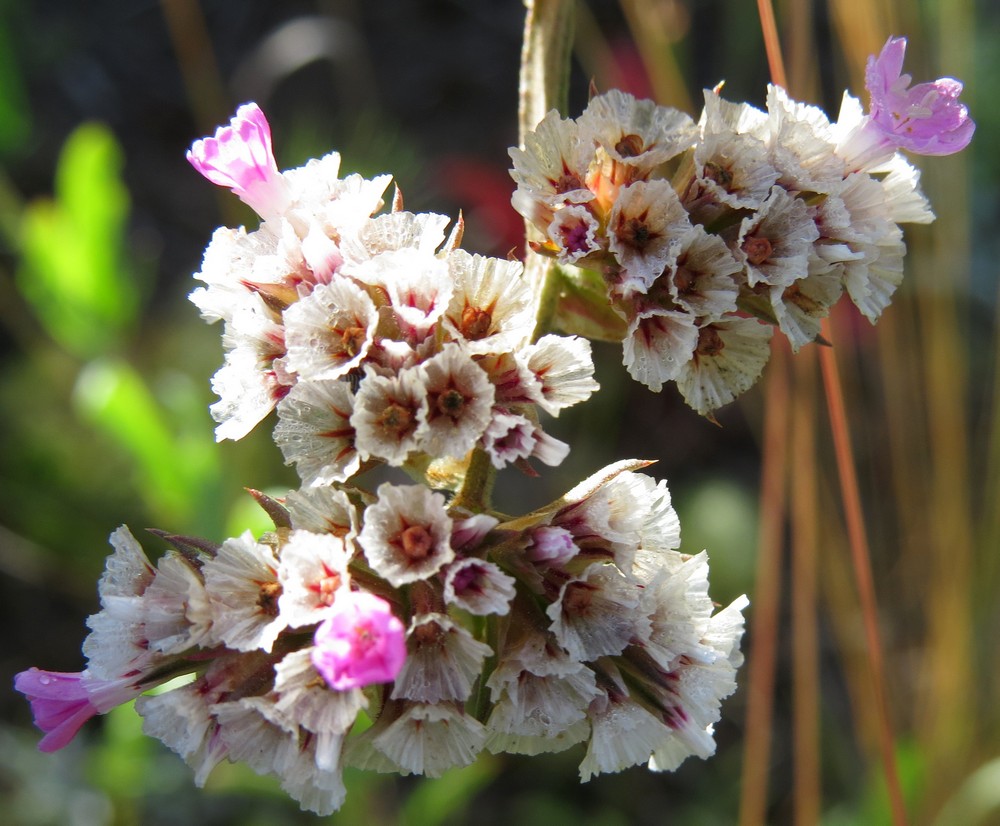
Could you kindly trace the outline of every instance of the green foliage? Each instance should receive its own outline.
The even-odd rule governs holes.
[[[22,258],[17,283],[49,334],[63,347],[81,359],[108,352],[135,320],[139,296],[135,283],[126,270],[123,252],[124,236],[129,209],[129,196],[121,179],[122,153],[112,133],[102,125],[92,123],[79,126],[65,143],[56,173],[56,200],[39,200],[26,207],[21,230]]]
[[[190,522],[197,503],[193,494],[203,488],[205,482],[217,476],[216,453],[205,431],[200,439],[181,441],[176,438],[151,390],[138,372],[124,360],[108,358],[92,361],[81,371],[74,395],[75,408],[84,421],[124,449],[135,465],[144,492],[154,513],[173,525]]]

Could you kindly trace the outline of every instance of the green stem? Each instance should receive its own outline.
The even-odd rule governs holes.
[[[573,33],[575,0],[524,0],[527,11],[525,23],[519,82],[519,144],[523,148],[526,137],[550,110],[555,109],[565,113],[568,106],[568,92]],[[532,288],[536,309],[535,340],[546,331],[555,312],[558,295],[558,271],[551,260],[532,251],[529,246],[525,259],[525,277]],[[526,240],[541,241],[541,236],[530,222],[526,220]]]
[[[496,475],[496,470],[486,452],[480,448],[476,448],[473,452],[461,487],[451,503],[451,507],[455,509],[463,509],[473,513],[480,513],[488,509],[491,495]]]

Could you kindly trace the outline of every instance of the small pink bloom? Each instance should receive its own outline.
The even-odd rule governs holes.
[[[249,103],[240,107],[228,126],[219,127],[214,137],[195,141],[186,156],[190,163],[212,183],[231,188],[234,193],[264,219],[274,218],[284,210],[289,200],[287,184],[278,169],[272,151],[270,127],[263,113],[255,103]]]
[[[878,57],[869,57],[866,69],[866,86],[870,95],[870,119],[897,147],[925,155],[948,155],[964,149],[971,140],[975,127],[966,107],[958,99],[963,87],[961,82],[945,77],[930,83],[922,83],[910,88],[911,75],[902,73],[906,39],[890,37]]]
[[[65,673],[44,671],[34,667],[15,676],[15,689],[24,695],[29,701],[36,726],[46,734],[39,743],[39,749],[44,752],[51,752],[65,747],[73,738],[85,722],[95,715],[104,713],[138,696],[142,690],[126,680],[99,680],[90,678],[87,672]]]
[[[372,684],[393,681],[401,669],[405,658],[405,629],[386,601],[368,592],[345,590],[336,597],[327,619],[316,629],[312,659],[315,667],[331,688],[343,691]]]

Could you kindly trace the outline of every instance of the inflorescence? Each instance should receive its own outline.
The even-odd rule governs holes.
[[[189,762],[199,786],[224,758],[276,776],[301,806],[325,815],[344,802],[343,766],[434,776],[474,761],[481,750],[535,754],[584,744],[581,779],[645,762],[653,770],[672,770],[690,755],[710,756],[721,700],[734,691],[746,597],[717,612],[709,597],[707,556],[680,553],[680,526],[666,487],[640,471],[650,463],[630,460],[605,468],[548,505],[516,519],[493,511],[487,498],[491,474],[511,464],[533,474],[532,461],[558,466],[570,448],[545,432],[543,421],[596,392],[589,341],[576,335],[536,334],[537,299],[518,262],[473,255],[461,249],[462,221],[405,211],[399,191],[383,213],[389,177],[340,176],[337,153],[282,173],[273,158],[269,124],[256,104],[247,104],[213,137],[195,143],[187,158],[210,181],[230,188],[263,219],[257,230],[219,228],[209,245],[192,299],[208,321],[222,321],[225,362],[213,380],[218,439],[239,439],[276,410],[275,441],[303,485],[279,500],[255,493],[275,529],[215,542],[157,531],[171,548],[154,565],[125,526],[116,530],[80,674],[22,671],[15,685],[31,702],[45,752],[66,746],[87,719],[134,699],[145,729]],[[797,348],[817,338],[819,321],[844,291],[873,322],[901,280],[904,247],[897,223],[933,219],[900,147],[941,154],[965,146],[973,129],[952,80],[910,88],[900,73],[903,41],[891,40],[869,67],[872,114],[847,95],[837,124],[771,86],[766,113],[707,92],[701,120],[616,92],[597,96],[575,122],[551,112],[513,155],[516,206],[545,236],[535,249],[554,257],[570,279],[584,267],[600,273],[608,304],[620,315],[625,364],[633,376],[655,390],[673,379],[693,408],[706,414],[748,388],[762,371],[773,326]],[[382,464],[403,469],[416,483],[363,487],[357,475]]]

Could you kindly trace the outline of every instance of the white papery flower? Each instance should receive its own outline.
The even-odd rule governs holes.
[[[576,660],[593,661],[603,656],[620,654],[634,640],[644,639],[649,633],[649,620],[638,611],[640,593],[636,585],[625,578],[617,568],[601,563],[596,563],[589,566],[582,574],[563,585],[556,600],[545,611],[552,621],[550,628],[558,641]]]
[[[697,135],[695,124],[687,114],[672,108],[660,106],[649,100],[639,100],[619,90],[610,90],[592,98],[577,122],[584,140],[596,142],[612,162],[633,170],[633,179],[646,175],[653,169],[678,155],[693,145]],[[619,177],[612,172],[608,177]]]
[[[401,211],[378,216],[364,223],[353,237],[345,239],[342,248],[345,259],[345,274],[351,274],[354,266],[389,251],[412,249],[431,256],[445,240],[445,229],[450,221],[447,216],[431,213],[413,213]]]
[[[557,466],[565,459],[569,452],[569,445],[547,434],[536,424],[526,416],[507,412],[495,408],[491,422],[483,435],[481,443],[495,468],[501,469],[507,465],[522,460],[535,458],[549,466]]]
[[[542,229],[550,222],[553,209],[567,203],[584,203],[593,199],[594,195],[587,187],[587,172],[594,153],[592,144],[581,139],[577,122],[562,118],[556,110],[550,110],[533,130],[526,135],[524,148],[511,148],[509,153],[513,163],[511,174],[518,187],[513,199],[515,209]]]
[[[96,679],[113,680],[132,670],[138,670],[149,658],[142,631],[142,596],[155,579],[155,570],[142,548],[124,524],[111,534],[110,539],[113,551],[106,561],[104,571],[98,583],[101,610],[86,620],[91,632],[83,643],[83,652],[88,661],[88,670]]]
[[[787,287],[808,273],[813,243],[819,238],[819,232],[804,201],[791,195],[779,186],[775,186],[761,208],[753,215],[742,220],[734,251],[736,258],[746,266],[747,283],[752,287],[760,283],[772,286]]]
[[[362,458],[380,458],[393,465],[402,464],[410,452],[418,448],[418,429],[426,419],[427,399],[422,377],[416,368],[409,368],[394,376],[380,376],[368,370],[354,401],[354,410],[349,421],[355,430],[355,447]]]
[[[679,376],[682,368],[691,359],[698,340],[698,332],[694,317],[684,312],[657,307],[652,307],[638,314],[630,323],[623,344],[623,363],[632,377],[654,391],[660,391],[664,383],[674,380]]]
[[[826,317],[843,292],[841,273],[838,269],[811,265],[809,274],[786,287],[777,286],[770,288],[770,301],[780,329],[788,339],[794,353],[803,346],[816,340],[820,333],[822,319]]]
[[[659,743],[669,735],[669,729],[652,714],[626,696],[611,698],[600,698],[592,703],[588,716],[592,729],[586,755],[579,768],[581,780],[585,782],[598,774],[617,772],[634,765],[647,761]]]
[[[205,251],[201,270],[193,276],[207,285],[194,290],[188,297],[198,308],[206,321],[229,320],[250,301],[252,295],[262,294],[279,303],[291,303],[298,299],[296,284],[308,280],[310,275],[300,254],[295,254],[294,245],[287,245],[266,226],[248,234],[243,227],[236,229],[223,227],[216,230]]]
[[[318,159],[310,159],[304,166],[284,171],[283,176],[288,181],[293,203],[285,216],[303,238],[309,226],[318,223],[331,238],[339,240],[354,235],[383,205],[383,195],[391,180],[391,175],[380,175],[368,180],[357,174],[351,174],[342,179],[338,177],[340,159],[338,153],[334,152]]]
[[[491,562],[473,557],[469,557],[455,561],[445,571],[444,598],[449,604],[453,604],[474,615],[484,616],[491,614],[506,615],[510,610],[510,605],[515,593],[515,580]]]
[[[557,246],[557,259],[564,264],[574,264],[592,253],[601,251],[602,247],[599,241],[600,225],[593,215],[585,206],[573,204],[556,210],[546,230],[547,237]]]
[[[178,654],[192,647],[210,643],[212,627],[211,607],[201,574],[189,560],[174,552],[169,552],[157,563],[156,576],[142,596],[143,635],[149,650],[164,654]]]
[[[255,541],[248,530],[240,537],[228,539],[221,547],[216,556],[206,562],[203,567],[206,588],[211,603],[213,620],[213,635],[231,648],[241,651],[250,651],[259,648],[269,652],[278,634],[287,626],[287,620],[279,612],[280,584],[277,577],[278,561],[272,547]]]
[[[815,248],[820,258],[830,264],[831,271],[839,275],[852,300],[871,322],[875,323],[889,303],[894,292],[902,281],[905,246],[900,229],[893,220],[892,208],[888,202],[886,182],[891,176],[880,182],[866,174],[850,174],[844,181],[840,190],[826,199],[817,209],[817,220],[823,237]]]
[[[347,381],[303,381],[296,384],[277,407],[279,421],[274,432],[274,440],[284,456],[286,465],[294,464],[303,484],[310,486],[321,486],[345,481],[359,471],[361,460],[355,445],[355,431],[350,421],[354,406],[354,396]]]
[[[253,295],[227,322],[223,342],[226,353],[224,364],[212,378],[212,390],[221,398],[210,406],[210,412],[219,425],[216,429],[216,440],[230,439],[237,440],[244,436],[271,411],[295,381],[284,366],[285,347],[284,330],[259,295]]]
[[[494,388],[487,375],[459,344],[449,344],[440,353],[416,367],[426,398],[426,404],[419,412],[420,424],[415,437],[420,450],[432,456],[462,458],[471,450],[491,421],[491,412],[494,400]]]
[[[692,315],[701,318],[717,319],[736,310],[737,305],[738,287],[735,280],[742,267],[722,239],[705,231],[701,225],[696,225],[679,239],[672,256],[655,288],[659,288],[661,281],[665,281],[672,299],[682,308]]]
[[[608,219],[609,248],[624,271],[623,280],[618,289],[625,297],[635,292],[645,293],[662,272],[671,257],[672,246],[691,226],[688,214],[670,183],[664,180],[640,181],[623,188],[619,193]]]
[[[878,169],[879,173],[887,173],[881,181],[889,218],[895,223],[907,223],[928,224],[936,220],[928,201],[919,188],[920,172],[901,155],[897,153],[892,159]]]
[[[712,194],[718,201],[734,209],[759,207],[778,178],[778,171],[767,162],[770,155],[762,138],[762,127],[767,118],[763,113],[745,104],[733,104],[723,100],[718,94],[706,89],[704,93],[705,106],[700,123],[702,138],[695,146],[694,159],[697,180],[703,189]]]
[[[487,374],[495,390],[495,405],[505,407],[520,405],[537,404],[544,398],[541,383],[529,366],[527,359],[533,351],[529,344],[524,353],[490,353],[474,357],[476,362]]]
[[[693,357],[682,369],[677,379],[677,385],[686,402],[702,416],[731,401],[751,387],[757,381],[770,354],[769,343],[773,329],[750,318],[732,318],[715,322],[700,329],[698,342]]]
[[[212,715],[204,684],[195,682],[155,695],[143,695],[136,699],[135,710],[143,718],[142,727],[143,733],[159,740],[181,757],[194,772],[194,782],[199,787],[203,787],[210,773],[229,753],[219,734],[220,726]]]
[[[314,667],[312,659],[312,647],[289,653],[274,666],[275,676],[274,691],[276,695],[275,710],[316,736],[315,761],[318,768],[323,771],[338,770],[344,738],[353,726],[361,710],[367,707],[367,701],[361,688],[339,691],[331,689]]]
[[[288,366],[298,374],[301,379],[320,380],[338,379],[361,364],[372,344],[379,316],[372,300],[365,291],[348,279],[337,278],[329,284],[320,285],[309,295],[286,310],[284,316]]]
[[[216,704],[213,711],[220,724],[220,735],[228,748],[230,759],[247,763],[257,774],[274,774],[280,779],[282,788],[305,808],[322,816],[330,814],[341,806],[346,796],[339,765],[334,769],[323,769],[318,765],[316,751],[319,738],[301,737],[297,727],[292,730],[285,728],[291,724],[274,709],[274,700],[263,697],[246,697],[241,700]]]
[[[549,334],[542,337],[524,350],[529,368],[542,388],[536,403],[551,415],[557,416],[562,409],[585,400],[600,387],[593,378],[594,369],[589,341],[576,336],[561,336]]]
[[[321,487],[290,491],[284,499],[293,528],[318,533],[329,533],[342,538],[349,543],[356,537],[358,525],[357,511],[344,491],[331,487]]]
[[[836,190],[846,171],[843,160],[835,154],[835,133],[826,114],[817,107],[792,100],[783,88],[772,84],[768,86],[767,105],[769,120],[769,145],[772,165],[780,171],[779,183],[791,190],[825,193]]]
[[[407,654],[402,669],[395,679],[391,698],[427,703],[438,703],[444,701],[464,701],[468,699],[486,657],[493,653],[489,646],[475,639],[468,630],[457,624],[445,614],[429,613],[414,617],[407,633]]]
[[[383,482],[377,490],[378,501],[365,510],[365,523],[358,540],[371,567],[394,587],[431,577],[455,558],[450,539],[453,523],[446,511],[444,496],[421,486],[398,486]]]
[[[408,344],[417,345],[424,341],[447,309],[454,289],[446,261],[441,257],[413,248],[402,248],[384,252],[351,268],[352,276],[365,284],[382,290],[388,299],[400,335]]]
[[[444,326],[457,338],[461,339],[468,352],[475,354],[508,351],[521,345],[531,337],[535,321],[530,288],[523,277],[523,265],[519,262],[471,255],[461,250],[454,250],[447,257],[448,270],[454,284],[454,291],[443,319]]]
[[[385,711],[373,727],[349,742],[347,757],[349,765],[380,771],[393,771],[403,774],[422,774],[428,777],[439,777],[450,768],[471,765],[482,748],[485,738],[485,729],[479,722],[452,703],[426,704],[397,702],[391,714]]]
[[[281,551],[278,578],[282,588],[278,603],[279,612],[289,628],[297,628],[321,622],[341,590],[350,586],[348,564],[352,555],[343,538],[326,533],[322,534],[294,530]]]
[[[585,739],[590,731],[585,717],[588,705],[598,694],[594,672],[582,663],[569,657],[550,636],[532,633],[502,652],[497,666],[487,681],[494,707],[487,722],[489,736],[486,747],[495,754],[504,751],[527,754],[561,751]]]

